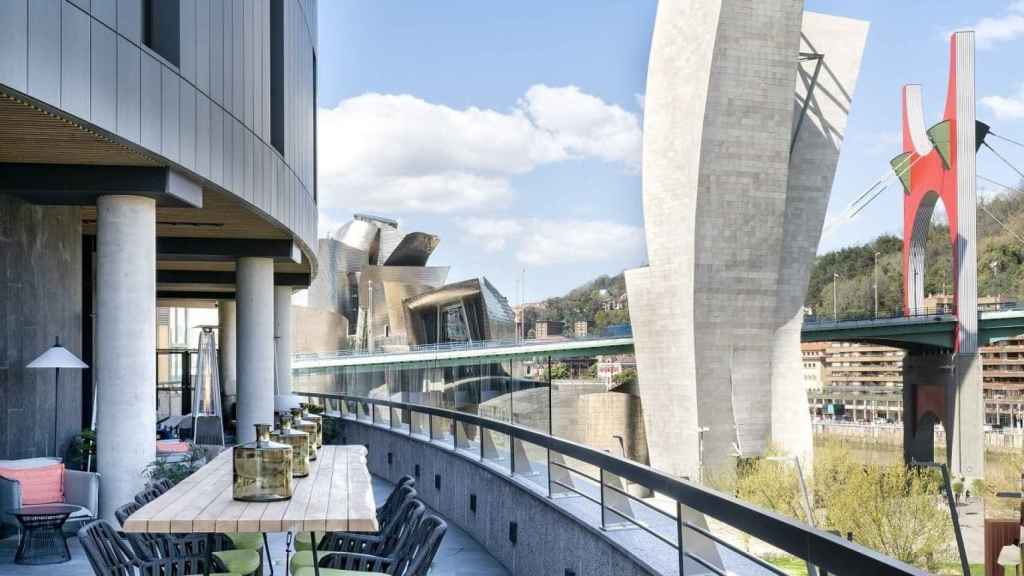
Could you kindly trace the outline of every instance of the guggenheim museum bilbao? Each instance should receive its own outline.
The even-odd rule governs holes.
[[[311,307],[332,313],[332,327],[367,352],[449,341],[514,338],[514,317],[506,299],[483,277],[447,284],[448,268],[426,264],[439,239],[427,233],[400,233],[396,221],[360,214],[330,237],[317,239],[317,4],[315,0],[1,0],[0,7],[0,382],[0,460],[50,456],[95,422],[101,489],[99,516],[107,518],[146,484],[140,472],[155,458],[157,307],[220,302],[221,334],[225,394],[234,398],[239,443],[254,440],[254,424],[274,421],[275,382],[290,382],[293,319],[292,294],[308,287]],[[678,476],[698,478],[700,467],[764,452],[770,444],[805,456],[812,446],[799,343],[802,307],[869,29],[865,22],[802,11],[801,0],[660,0],[653,33],[645,99],[642,186],[649,265],[625,273],[651,467]],[[57,339],[90,367],[60,371],[56,390],[48,373],[25,366]],[[853,545],[818,534],[823,549],[852,550]]]

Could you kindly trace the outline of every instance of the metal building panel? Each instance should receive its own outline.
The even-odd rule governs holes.
[[[256,205],[257,199],[254,193],[254,158],[253,141],[252,134],[242,126],[242,134],[244,154],[242,167],[243,173],[243,193],[245,198]]]
[[[243,25],[242,29],[243,45],[243,107],[241,119],[247,127],[252,127],[254,114],[253,107],[253,84],[254,56],[254,4],[250,2],[243,2]]]
[[[70,2],[76,5],[88,14],[91,8],[91,4],[90,0],[70,0]]]
[[[180,70],[182,77],[192,82],[196,80],[196,0],[180,0]]]
[[[248,200],[251,200],[251,195],[245,187],[245,141],[244,137],[246,133],[244,127],[240,121],[234,119],[232,123],[233,137],[233,190],[235,194]]]
[[[179,157],[179,91],[180,77],[171,69],[166,66],[162,66],[162,144],[161,148],[163,155],[176,162]]]
[[[210,137],[210,179],[220,185],[223,185],[223,121],[221,108],[215,104],[211,104],[209,113]]]
[[[91,94],[90,99],[91,121],[95,124],[112,132],[116,131],[116,35],[111,29],[94,20],[91,24]]]
[[[206,178],[211,178],[210,165],[211,133],[210,124],[210,113],[211,103],[207,96],[200,92],[196,98],[196,152],[195,171]]]
[[[119,37],[117,47],[117,133],[128,140],[135,142],[140,142],[141,103],[141,74],[140,51],[138,47],[127,40]]]
[[[105,24],[112,28],[116,28],[116,19],[117,13],[116,0],[91,0],[91,9],[93,16]]]
[[[27,80],[28,46],[28,7],[27,0],[8,0],[0,3],[0,82],[20,91],[26,91]]]
[[[61,30],[61,108],[85,120],[90,120],[90,32],[92,19],[87,13],[69,3],[65,2],[62,7]]]
[[[194,169],[195,165],[196,137],[196,89],[187,82],[180,82],[181,93],[180,98],[180,163],[190,169]]]
[[[161,77],[162,67],[161,63],[141,50],[141,142],[143,146],[155,151],[161,151],[162,96]]]
[[[233,44],[232,79],[233,102],[231,113],[238,119],[244,118],[244,36],[243,32],[244,14],[244,0],[233,0],[233,24],[232,28]]]
[[[224,67],[223,57],[224,53],[224,41],[223,37],[224,19],[224,0],[210,0],[210,78],[209,95],[212,100],[219,104],[223,103],[223,91],[224,83],[223,79]]]
[[[210,26],[211,22],[210,15],[210,3],[206,0],[196,3],[196,78],[195,85],[202,92],[209,93],[210,89]]]
[[[142,40],[142,4],[143,0],[117,0],[117,30],[120,35],[125,37],[136,44],[141,44]]]
[[[61,4],[60,0],[34,0],[29,3],[28,18],[28,94],[55,106],[60,106],[60,20]]]

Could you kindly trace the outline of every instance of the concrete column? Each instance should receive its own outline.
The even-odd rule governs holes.
[[[275,286],[274,291],[274,335],[276,350],[277,393],[284,395],[292,393],[291,376],[292,334],[292,312],[291,308],[292,288],[288,286]]]
[[[237,381],[236,366],[237,344],[236,321],[236,304],[234,300],[223,300],[218,302],[219,336],[218,346],[221,377],[222,394],[225,400],[224,404],[225,414],[229,414],[237,400]]]
[[[237,310],[237,420],[236,432],[238,443],[255,441],[255,423],[273,424],[274,396],[273,382],[274,360],[274,320],[273,259],[247,257],[238,259],[236,296]]]
[[[156,403],[156,361],[155,200],[137,196],[101,196],[97,202],[96,341],[95,381],[98,388],[97,425],[98,470],[102,476],[100,499],[100,517],[114,522],[114,509],[133,500],[134,494],[144,486],[143,468],[155,459]]]

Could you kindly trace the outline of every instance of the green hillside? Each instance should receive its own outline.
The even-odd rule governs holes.
[[[536,308],[528,308],[526,314],[527,327],[532,327],[535,320],[555,320],[564,322],[570,331],[575,321],[586,320],[592,322],[595,330],[600,331],[609,325],[629,322],[628,309],[607,309],[626,292],[624,277],[621,273],[614,276],[603,275],[572,290],[564,296],[550,298],[544,301]]]
[[[817,315],[833,315],[833,273],[840,273],[837,289],[840,315],[872,314],[874,254],[878,251],[878,288],[880,313],[899,311],[902,307],[902,241],[893,235],[883,235],[868,243],[820,255],[816,260],[809,283],[806,304]],[[1024,192],[1020,189],[995,196],[978,204],[978,254],[979,296],[1002,296],[1007,299],[1024,302],[1024,241],[1015,236],[1024,237]],[[953,280],[950,271],[952,249],[947,225],[933,220],[929,233],[926,257],[925,294],[951,292]],[[999,219],[1005,227],[994,220]]]

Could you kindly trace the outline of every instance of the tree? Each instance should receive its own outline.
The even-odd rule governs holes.
[[[617,386],[621,386],[629,388],[634,388],[638,381],[637,370],[630,368],[620,371],[612,376],[612,382]]]

